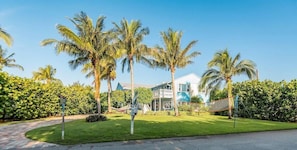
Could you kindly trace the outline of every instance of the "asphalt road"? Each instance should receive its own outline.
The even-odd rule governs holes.
[[[87,144],[68,146],[56,146],[43,147],[42,149],[57,150],[62,150],[66,149],[77,150],[83,149],[90,150],[150,150],[297,150],[297,130],[284,130],[282,131],[259,132],[253,133],[231,134],[225,135],[203,136],[196,137],[174,138],[164,139],[144,140],[121,142],[96,143],[92,144]],[[41,148],[36,147],[35,149],[39,149]]]

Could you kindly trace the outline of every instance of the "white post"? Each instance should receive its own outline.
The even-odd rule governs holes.
[[[134,117],[135,116],[131,115],[131,127],[130,134],[133,135],[134,133]]]
[[[62,140],[64,140],[64,126],[65,128],[64,123],[64,109],[65,105],[63,102],[62,107]]]

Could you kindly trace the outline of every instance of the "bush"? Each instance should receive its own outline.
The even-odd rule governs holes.
[[[86,122],[93,122],[102,121],[106,121],[107,119],[107,117],[103,115],[99,115],[97,114],[95,115],[91,115],[86,118]]]

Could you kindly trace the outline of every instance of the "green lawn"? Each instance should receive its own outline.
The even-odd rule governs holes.
[[[205,114],[197,116],[181,116],[177,117],[171,116],[139,115],[135,117],[135,126],[134,135],[130,135],[130,115],[121,114],[115,115],[108,115],[108,121],[102,122],[89,123],[84,120],[78,120],[71,122],[65,123],[65,139],[61,141],[61,124],[52,126],[39,128],[26,133],[26,137],[36,140],[60,144],[70,144],[89,143],[113,141],[122,141],[129,140],[161,138],[171,137],[194,136],[206,135],[223,134],[236,133],[249,132],[275,130],[292,129],[297,129],[297,124],[293,123],[273,122],[269,121],[245,119],[237,119],[236,128],[233,128],[233,120],[228,120],[227,117],[221,116],[216,116]]]

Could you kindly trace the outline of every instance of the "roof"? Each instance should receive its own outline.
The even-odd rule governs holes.
[[[132,84],[128,83],[119,82],[118,84],[122,86],[123,90],[130,90],[131,89],[131,85]],[[155,85],[143,84],[134,84],[134,88],[141,88],[139,87],[147,88],[151,88]]]
[[[175,78],[175,82],[180,81],[190,82],[188,81],[189,79],[193,82],[194,80],[194,83],[198,83],[199,82],[201,78],[196,75],[197,74],[191,73],[177,78]],[[156,87],[168,84],[171,84],[172,81],[167,81],[169,82],[164,82],[160,84],[158,84],[152,87]]]

